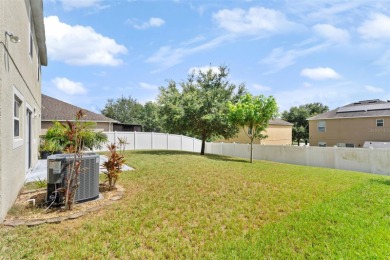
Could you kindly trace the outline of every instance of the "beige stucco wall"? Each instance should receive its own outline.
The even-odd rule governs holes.
[[[38,158],[38,144],[40,129],[41,93],[41,88],[40,83],[37,79],[38,65],[38,54],[36,40],[34,43],[34,49],[33,58],[31,59],[29,53],[29,21],[28,17],[29,1],[24,1],[16,0],[14,1],[0,1],[0,55],[1,59],[0,74],[0,221],[4,218],[6,213],[15,200],[20,189],[24,183],[27,171],[26,152],[26,108],[31,109],[33,113],[31,135],[32,133],[31,166],[35,164]],[[13,134],[13,114],[14,94],[15,92],[22,97],[22,102],[20,112],[20,138],[15,140]],[[12,43],[5,34],[5,29],[20,37],[20,43]]]
[[[292,126],[274,125],[269,125],[266,132],[264,134],[268,135],[269,136],[265,139],[261,140],[258,139],[254,140],[254,144],[273,145],[291,145],[292,141]],[[237,137],[229,139],[219,139],[214,141],[214,142],[237,143],[249,143],[250,141],[249,137],[246,135],[247,129],[243,130],[244,129],[241,129]]]
[[[319,132],[317,127],[318,121],[309,120],[309,141],[311,146],[318,146],[318,142],[325,142],[327,146],[334,146],[340,143],[344,143],[353,144],[357,147],[363,147],[364,141],[369,141],[390,142],[390,117],[369,117],[365,118],[356,118],[336,119],[318,120],[326,122],[326,132]],[[376,127],[376,119],[384,119],[384,127]]]

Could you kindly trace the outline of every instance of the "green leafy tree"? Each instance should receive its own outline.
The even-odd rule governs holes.
[[[211,68],[206,72],[198,71],[190,74],[187,81],[179,83],[181,90],[176,82],[170,81],[166,88],[161,87],[157,102],[160,106],[160,114],[164,129],[171,133],[188,135],[198,138],[202,140],[201,155],[204,155],[206,141],[214,137],[221,136],[225,138],[231,138],[238,132],[238,128],[228,120],[228,101],[235,103],[245,92],[245,86],[242,84],[237,87],[229,82],[227,79],[229,72],[227,66],[220,66],[218,72],[214,72]]]
[[[265,132],[267,127],[270,120],[274,118],[278,115],[278,109],[277,104],[273,96],[266,97],[262,95],[257,96],[253,96],[248,93],[246,95],[242,96],[238,103],[235,104],[229,103],[229,118],[232,123],[237,125],[241,127],[247,135],[249,137],[251,146],[250,153],[250,162],[253,163],[253,141],[258,138],[262,139],[266,138]]]
[[[159,113],[159,107],[157,103],[151,101],[144,104],[140,119],[143,126],[144,131],[149,132],[163,132],[163,127],[162,127],[160,118]]]
[[[130,97],[126,98],[122,96],[116,100],[112,99],[108,99],[108,100],[105,106],[101,111],[102,114],[108,117],[116,120],[122,123],[135,123],[140,124],[142,120],[140,118],[143,110],[143,106],[134,99]]]
[[[328,106],[322,104],[317,102],[318,103],[311,103],[303,105],[296,107],[291,107],[289,111],[284,111],[282,114],[282,119],[294,124],[292,131],[292,135],[293,141],[298,142],[298,146],[303,139],[306,143],[309,138],[309,128],[307,118],[329,111]]]

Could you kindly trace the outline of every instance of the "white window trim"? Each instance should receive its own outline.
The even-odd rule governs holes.
[[[27,38],[29,43],[28,46],[28,53],[30,58],[30,62],[32,62],[34,53],[34,37],[32,28],[33,24],[32,19],[32,13],[31,6],[29,6],[28,13],[29,22],[28,25],[29,26],[28,31],[28,36]]]
[[[23,135],[24,132],[22,126],[23,111],[24,99],[23,95],[21,94],[15,86],[13,86],[13,90],[12,105],[11,107],[13,108],[12,111],[12,137],[14,137],[14,111],[15,95],[21,102],[21,104],[19,114],[19,137],[15,138],[13,138],[13,149],[15,149],[21,146],[23,146],[24,142]]]
[[[320,121],[318,121],[317,126],[317,131],[322,133],[326,132],[326,121],[322,120]],[[323,122],[324,123],[323,126],[319,126],[322,125],[319,123]],[[320,128],[323,128],[324,130],[325,131],[320,131]]]
[[[384,127],[384,119],[376,119],[376,127]],[[378,126],[378,121],[381,120],[383,125],[382,126]]]

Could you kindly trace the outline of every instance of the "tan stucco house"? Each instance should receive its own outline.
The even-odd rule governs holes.
[[[93,112],[73,105],[54,98],[46,95],[42,94],[42,111],[41,130],[41,134],[45,134],[48,128],[52,126],[54,121],[58,121],[64,123],[67,121],[71,121],[75,120],[75,116],[77,112],[81,109],[85,112],[85,117],[82,119],[87,122],[92,122],[96,123],[95,130],[109,132],[114,131],[114,124],[120,123],[113,119],[107,117],[101,114],[98,114]]]
[[[41,119],[41,65],[47,66],[47,56],[43,15],[43,0],[13,0],[11,1],[0,1],[0,55],[1,59],[0,66],[0,222],[4,219],[5,215],[14,202],[29,170],[33,167],[38,159],[38,150]]]
[[[292,141],[292,130],[293,124],[278,118],[270,121],[265,133],[268,137],[262,140],[258,139],[254,140],[254,144],[273,145],[291,145]],[[250,129],[240,129],[240,131],[237,136],[237,137],[229,139],[220,139],[213,142],[237,143],[249,143],[250,141],[248,136],[246,133]]]
[[[328,146],[351,147],[363,147],[365,142],[390,142],[390,101],[384,101],[377,99],[361,101],[349,104],[310,118],[308,118],[309,124],[309,140],[311,146]]]

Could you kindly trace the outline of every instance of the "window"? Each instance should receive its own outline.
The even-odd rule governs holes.
[[[13,102],[11,107],[12,109],[12,124],[10,121],[10,127],[12,127],[13,131],[13,147],[14,149],[23,145],[23,134],[22,121],[23,111],[22,109],[24,100],[22,95],[14,86],[13,88],[13,93],[14,93],[12,102]]]
[[[326,122],[324,121],[319,121],[318,124],[318,132],[326,132]]]
[[[321,147],[326,147],[326,142],[318,142],[318,146]]]
[[[346,146],[348,148],[353,148],[356,146],[353,144],[347,143]]]
[[[384,119],[376,119],[376,126],[379,127],[383,127],[384,125]]]
[[[248,128],[248,135],[252,135],[252,128]]]
[[[20,136],[20,119],[21,101],[15,94],[14,99],[14,117],[13,115],[14,123],[14,138],[19,138]]]

